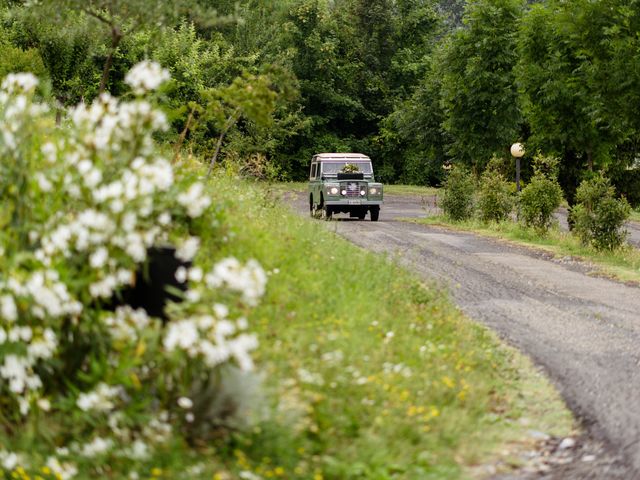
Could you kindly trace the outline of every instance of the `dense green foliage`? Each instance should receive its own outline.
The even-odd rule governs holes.
[[[487,169],[481,177],[478,192],[478,213],[481,220],[487,222],[500,222],[508,219],[514,205],[514,199],[512,187],[500,173],[492,169]]]
[[[637,0],[562,1],[486,0],[454,1],[420,0],[272,0],[214,1],[182,0],[178,2],[49,0],[42,2],[5,2],[0,14],[4,45],[0,71],[27,70],[42,72],[43,63],[56,98],[65,106],[93,99],[103,87],[116,96],[124,92],[123,73],[142,58],[157,59],[175,78],[165,92],[172,130],[163,136],[180,151],[193,151],[209,159],[238,163],[240,170],[249,159],[262,158],[271,173],[285,179],[303,179],[310,157],[320,151],[359,151],[372,156],[382,181],[437,185],[443,181],[443,163],[464,163],[480,176],[493,154],[509,160],[508,146],[519,140],[530,150],[560,157],[560,183],[570,204],[586,170],[605,169],[628,192],[624,172],[638,155],[640,123],[634,107],[640,100],[639,46],[640,10]],[[254,96],[232,86],[239,77],[244,87],[263,89]],[[526,181],[532,173],[525,156],[523,176]],[[238,104],[255,103],[251,112]]]
[[[606,167],[613,163],[626,165],[636,156],[637,126],[637,115],[629,111],[629,106],[638,101],[640,78],[634,65],[638,58],[638,38],[636,34],[640,17],[637,2],[610,0],[565,2],[552,0],[544,4],[535,6],[523,20],[520,62],[520,83],[522,87],[524,111],[532,132],[530,140],[533,146],[561,156],[560,180],[571,204],[585,168]]]
[[[534,159],[535,169],[535,173],[528,184],[521,191],[518,199],[519,213],[520,218],[525,226],[534,228],[540,235],[544,235],[548,231],[552,224],[554,212],[558,209],[562,201],[562,191],[557,181],[557,167],[558,161],[554,158],[546,158],[539,155]]]
[[[590,245],[600,250],[604,249],[612,250],[617,248],[624,243],[628,232],[623,227],[630,214],[630,206],[624,197],[619,199],[615,198],[615,189],[605,177],[597,176],[592,179],[584,180],[577,189],[576,197],[577,203],[571,210],[570,214],[574,225],[574,231],[585,245]]]
[[[455,221],[465,220],[469,218],[473,215],[475,190],[474,178],[465,167],[455,166],[451,168],[444,184],[444,192],[440,204],[446,216]]]

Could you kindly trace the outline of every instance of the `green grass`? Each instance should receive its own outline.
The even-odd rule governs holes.
[[[640,282],[640,249],[628,246],[612,251],[598,251],[591,247],[582,245],[580,241],[569,233],[553,229],[545,236],[541,236],[533,230],[514,222],[492,223],[487,224],[475,219],[461,222],[453,222],[442,216],[433,216],[421,219],[407,219],[407,221],[432,225],[437,225],[460,230],[471,231],[479,234],[507,240],[518,244],[542,249],[559,257],[570,256],[591,262],[594,266],[594,273],[625,281]]]
[[[500,344],[493,334],[464,318],[437,287],[424,284],[385,257],[365,252],[331,233],[324,224],[291,214],[278,200],[282,190],[216,179],[216,201],[225,208],[229,222],[228,242],[212,256],[234,255],[241,259],[256,258],[270,273],[267,295],[250,323],[261,339],[257,363],[265,378],[266,405],[271,414],[254,432],[236,435],[232,444],[223,442],[218,449],[230,473],[248,469],[264,478],[277,477],[296,479],[456,479],[476,476],[474,466],[488,462],[504,449],[529,448],[524,417],[536,429],[559,435],[571,434],[572,418],[546,380],[517,352]]]
[[[410,185],[385,185],[385,193],[396,195],[416,196],[414,195],[426,196],[437,195],[439,189],[434,187],[429,187]]]

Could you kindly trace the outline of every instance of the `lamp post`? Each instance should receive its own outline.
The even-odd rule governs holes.
[[[525,154],[524,146],[520,143],[515,143],[511,146],[510,151],[513,157],[515,157],[516,163],[516,188],[518,192],[521,190],[520,183],[520,161],[521,157]]]

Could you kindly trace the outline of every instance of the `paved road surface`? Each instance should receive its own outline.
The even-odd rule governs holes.
[[[434,279],[449,286],[453,299],[468,316],[489,326],[508,342],[533,358],[548,374],[558,387],[569,406],[584,425],[587,433],[580,440],[580,453],[567,465],[555,465],[551,472],[531,474],[521,473],[507,478],[599,479],[640,480],[640,289],[589,275],[589,266],[574,261],[553,259],[546,254],[469,234],[449,231],[440,228],[395,221],[398,217],[422,216],[426,214],[423,203],[419,197],[386,196],[379,222],[355,221],[339,214],[330,224],[331,229],[358,245],[375,252],[402,253],[399,260],[426,279]],[[293,200],[294,208],[302,214],[309,215],[304,195]]]

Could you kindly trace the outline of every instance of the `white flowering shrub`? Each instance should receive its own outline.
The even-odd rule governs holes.
[[[135,66],[126,78],[136,97],[127,103],[105,94],[89,105],[79,104],[58,127],[46,104],[37,99],[37,79],[29,74],[8,75],[0,87],[0,256],[4,259],[0,267],[0,415],[5,423],[0,431],[0,467],[9,473],[16,467],[42,469],[59,478],[104,476],[118,463],[142,463],[180,438],[193,441],[223,427],[234,408],[209,409],[226,370],[249,371],[253,369],[252,351],[257,347],[257,337],[250,332],[247,317],[265,291],[266,275],[257,261],[243,263],[232,257],[215,262],[208,254],[198,255],[202,244],[216,245],[223,227],[223,216],[193,172],[177,169],[159,153],[152,136],[168,126],[165,117],[146,97],[169,76],[159,65],[148,62]],[[167,322],[117,302],[121,292],[141,281],[150,250],[169,245],[175,247],[175,257],[184,263],[175,273],[176,281],[185,286],[183,301],[166,306]],[[50,451],[12,450],[6,446],[25,444],[25,434],[41,436]]]

